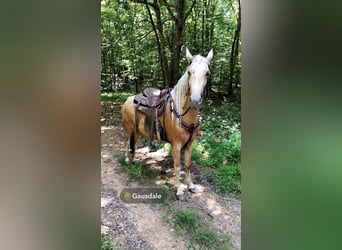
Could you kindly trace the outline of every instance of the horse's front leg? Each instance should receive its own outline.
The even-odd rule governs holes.
[[[177,189],[177,193],[176,194],[179,200],[183,201],[185,200],[185,196],[180,184],[180,158],[181,146],[179,145],[172,145],[172,154],[174,163],[175,177],[175,185]]]
[[[193,193],[196,193],[197,191],[196,187],[193,183],[191,177],[190,171],[191,163],[191,157],[193,145],[193,142],[191,142],[184,150],[185,169],[186,178],[186,182],[188,185],[188,190]]]

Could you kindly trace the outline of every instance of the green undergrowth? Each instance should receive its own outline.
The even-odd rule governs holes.
[[[157,171],[153,170],[149,166],[142,162],[137,162],[133,163],[131,162],[127,163],[126,164],[124,155],[119,157],[119,162],[123,167],[130,177],[137,180],[141,182],[143,182],[155,179],[158,175]]]
[[[120,103],[124,103],[127,98],[132,95],[132,93],[122,92],[110,92],[106,93],[101,93],[101,101],[114,101]]]
[[[201,249],[228,249],[229,242],[229,238],[228,236],[218,232],[215,229],[211,228],[208,229],[200,219],[199,213],[197,209],[183,208],[185,209],[176,209],[173,205],[169,204],[168,208],[166,209],[166,213],[169,219],[169,223],[174,226],[177,232],[182,234],[187,232],[195,242],[201,246],[200,250]]]
[[[203,107],[201,114],[201,125],[200,130],[202,135],[199,139],[195,141],[192,155],[192,159],[202,166],[208,167],[212,169],[206,176],[208,180],[220,191],[224,193],[241,193],[241,142],[240,109],[236,107],[226,104],[218,106],[208,104]]]
[[[114,241],[108,236],[110,235],[105,234],[101,234],[101,250],[112,250],[117,249],[117,248]]]

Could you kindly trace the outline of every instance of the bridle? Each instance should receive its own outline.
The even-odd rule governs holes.
[[[185,130],[190,133],[189,139],[188,139],[186,143],[182,148],[183,149],[187,146],[191,139],[195,130],[199,127],[199,121],[198,119],[197,124],[192,123],[190,124],[186,123],[182,118],[184,116],[188,113],[191,108],[191,106],[182,114],[180,114],[177,110],[173,99],[171,95],[170,96],[169,102],[170,100],[171,113],[174,113],[177,118],[178,119],[179,119],[181,127]]]
[[[183,114],[180,114],[177,110],[173,99],[170,93],[169,100],[171,109],[171,113],[174,113],[177,118],[180,122],[181,127],[185,130],[190,134],[189,138],[186,143],[182,148],[183,149],[186,147],[192,138],[194,131],[198,128],[200,123],[199,120],[199,118],[196,124],[193,123],[189,124],[185,122],[182,118],[184,116],[189,112],[192,107],[191,108],[191,104]],[[189,96],[190,96],[190,84],[188,81],[188,90],[186,95]]]

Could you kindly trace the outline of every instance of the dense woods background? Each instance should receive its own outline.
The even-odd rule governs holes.
[[[101,92],[118,92],[122,91],[139,92],[147,86],[162,87],[174,86],[186,69],[187,63],[185,56],[185,45],[193,55],[200,54],[206,56],[210,49],[214,49],[214,58],[210,65],[211,75],[209,85],[210,93],[214,93],[231,98],[240,97],[241,47],[240,37],[241,23],[241,11],[240,0],[116,0],[102,0],[101,5],[101,58],[102,62],[101,87]]]
[[[166,88],[173,87],[189,65],[184,54],[187,46],[193,55],[199,54],[206,56],[212,48],[215,54],[210,65],[210,77],[205,99],[199,115],[200,131],[195,140],[191,156],[192,168],[196,176],[196,184],[204,186],[206,190],[211,190],[207,197],[201,196],[203,203],[187,203],[191,209],[181,206],[171,200],[160,207],[153,217],[168,213],[168,219],[165,223],[147,222],[154,230],[145,230],[141,228],[136,232],[147,231],[151,234],[164,230],[170,226],[175,230],[183,229],[183,238],[176,237],[181,244],[187,245],[182,249],[226,249],[231,246],[235,249],[240,249],[240,230],[241,158],[241,118],[240,114],[241,64],[241,13],[240,0],[102,0],[101,5],[101,122],[101,151],[103,158],[102,173],[106,178],[120,182],[120,175],[111,169],[121,169],[129,175],[125,177],[136,181],[157,184],[156,179],[164,175],[165,183],[156,185],[167,190],[171,190],[169,186],[170,180],[159,169],[172,168],[172,160],[168,163],[167,156],[162,156],[158,166],[146,162],[143,157],[139,164],[127,164],[121,151],[124,147],[122,135],[121,108],[127,97],[148,87]],[[229,197],[229,206],[223,206],[222,210],[229,211],[230,221],[217,220],[218,224],[213,223],[212,217],[207,221],[207,215],[211,213],[207,207],[208,197]],[[101,250],[113,249],[113,246],[125,246],[132,249],[142,248],[126,242],[119,237],[120,233],[116,227],[109,228],[103,236]],[[132,219],[122,221],[105,215],[110,214],[113,208],[109,206],[102,211],[110,223],[123,225]],[[163,152],[171,153],[171,145],[161,142],[156,146]],[[146,238],[145,244],[155,244],[151,239]],[[131,237],[134,230],[130,228],[126,229]],[[222,224],[230,225],[222,232]],[[215,205],[221,202],[214,199]],[[143,211],[138,210],[140,218]],[[115,173],[114,177],[107,173]],[[155,245],[156,249],[163,248]],[[136,239],[138,234],[132,236]],[[103,178],[103,183],[108,182]],[[102,222],[106,225],[106,219]]]

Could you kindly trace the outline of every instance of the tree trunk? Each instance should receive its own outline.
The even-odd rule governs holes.
[[[239,5],[239,9],[237,22],[237,26],[235,32],[234,38],[230,55],[230,62],[228,86],[228,97],[232,97],[233,95],[233,84],[235,68],[237,60],[239,43],[240,34],[241,26],[241,11],[240,0],[238,0]]]
[[[184,10],[185,0],[178,0],[176,4],[176,15],[174,16],[173,17],[175,25],[173,35],[171,51],[170,77],[170,85],[173,86],[177,83],[179,76],[179,69],[180,55],[182,44],[182,38],[184,26]]]
[[[204,51],[204,40],[205,24],[205,14],[206,6],[206,2],[205,0],[203,1],[202,12],[202,24],[201,39],[201,51]]]
[[[178,80],[180,77],[179,68],[180,58],[180,54],[183,43],[182,40],[183,29],[183,25],[176,23],[175,28],[175,30],[173,38],[173,45],[171,54],[170,81],[171,86],[172,86],[176,85]]]
[[[156,38],[161,67],[162,73],[163,82],[163,86],[165,89],[167,83],[168,85],[170,81],[169,75],[170,76],[169,72],[168,63],[166,55],[166,51],[165,44],[166,44],[165,39],[163,32],[163,27],[161,19],[160,10],[159,6],[155,0],[152,6],[156,14],[157,20],[157,25],[155,25],[153,19],[149,6],[146,1],[146,8],[147,8],[150,19]]]
[[[194,20],[193,33],[193,41],[194,47],[197,51],[197,45],[198,47],[197,42],[197,17],[196,12],[197,14],[196,9],[193,14],[194,18],[193,16]]]
[[[175,5],[171,5],[165,0],[154,0],[153,3],[149,2],[145,0],[130,0],[138,3],[143,3],[146,5],[149,15],[156,37],[163,75],[164,87],[166,83],[171,87],[176,84],[180,76],[179,72],[180,54],[183,43],[183,32],[186,18],[188,17],[192,10],[197,0],[192,0],[191,6],[187,13],[185,13],[185,0],[177,0]],[[171,55],[171,60],[169,68],[168,63],[166,55],[166,40],[164,34],[160,10],[160,5],[165,5],[169,13],[174,24],[174,30],[172,33]],[[155,26],[151,12],[149,6],[152,6],[156,14],[157,21],[157,25]],[[176,13],[174,14],[171,8],[175,7]]]
[[[166,85],[169,85],[170,83],[170,75],[169,71],[168,62],[166,54],[166,40],[164,36],[164,34],[161,16],[159,7],[155,9],[157,20],[157,29],[159,33],[160,42],[160,46],[159,53],[161,60],[161,65],[163,73],[163,86],[165,89]]]
[[[193,0],[192,4],[189,10],[185,14],[185,0],[178,0],[176,4],[176,15],[172,15],[171,11],[169,10],[170,13],[175,24],[175,29],[173,33],[173,37],[171,51],[170,77],[170,85],[173,86],[177,84],[178,80],[181,76],[179,70],[180,58],[181,49],[183,45],[183,33],[185,25],[185,22],[196,2],[196,0]]]

